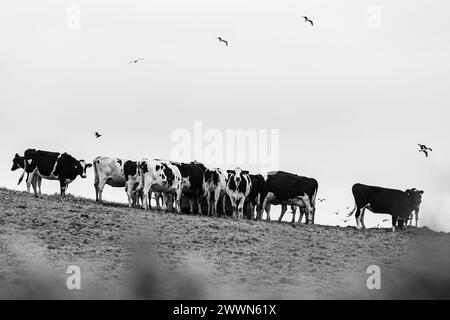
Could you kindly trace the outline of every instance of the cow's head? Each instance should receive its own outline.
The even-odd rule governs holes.
[[[234,182],[237,188],[240,184],[242,180],[243,181],[245,179],[244,175],[248,175],[250,173],[247,171],[245,171],[238,167],[236,169],[232,170],[227,170],[228,176],[228,181],[234,181]]]
[[[16,153],[12,161],[13,161],[13,165],[11,169],[11,171],[14,171],[20,168],[23,168],[24,166],[24,157],[19,156],[17,153]]]
[[[79,160],[78,163],[75,164],[75,169],[78,175],[79,175],[83,178],[86,178],[86,170],[91,167],[92,167],[92,165],[91,163],[87,163],[83,160]]]
[[[424,191],[416,189],[417,188],[411,188],[413,189],[408,189],[405,191],[411,201],[411,211],[413,211],[413,210],[417,212],[419,211],[419,208],[422,201],[422,196],[424,192]]]

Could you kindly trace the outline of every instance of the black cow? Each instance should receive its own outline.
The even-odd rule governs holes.
[[[249,195],[246,198],[246,202],[244,206],[245,208],[246,218],[253,220],[253,219],[257,220],[261,220],[263,211],[263,202],[268,192],[267,182],[261,174],[255,175],[251,174],[249,175],[251,182],[251,187]],[[253,215],[256,207],[256,217]]]
[[[15,171],[20,168],[24,169],[25,167],[25,157],[21,156],[17,153],[16,153],[14,158],[13,159],[13,165],[11,169],[11,171]],[[38,193],[41,194],[41,186],[42,178],[39,176],[35,176],[34,179],[36,179],[36,183],[38,188]],[[27,182],[27,192],[30,192],[30,188],[31,184]],[[20,184],[23,179],[24,175],[22,174],[19,180],[18,184]]]
[[[293,205],[299,206],[300,208],[305,207],[307,212],[306,223],[314,223],[315,209],[315,203],[318,187],[318,183],[315,179],[299,176],[298,175],[282,171],[277,171],[273,172],[269,172],[267,180],[268,192],[263,204],[263,208],[265,208],[267,215],[267,220],[270,220],[270,204]]]
[[[242,218],[243,216],[244,205],[247,197],[249,195],[251,188],[251,180],[249,176],[249,172],[241,169],[239,167],[233,170],[227,170],[228,176],[226,187],[226,191],[231,201],[232,206],[233,216],[236,219]]]
[[[42,178],[50,180],[60,180],[61,199],[64,198],[68,185],[75,180],[79,174],[82,178],[86,178],[86,169],[93,166],[92,164],[88,164],[83,160],[77,160],[67,153],[58,153],[32,149],[27,149],[24,154],[24,162],[25,166],[24,171],[28,174],[27,183],[31,183],[33,186],[35,196],[38,197],[38,194],[36,190],[36,179],[33,178],[37,175]]]
[[[203,176],[206,168],[201,162],[194,161],[190,163],[183,163],[171,162],[176,166],[177,166],[181,174],[182,178],[182,191],[183,195],[189,198],[189,210],[190,214],[194,214],[194,202],[198,203],[197,204],[197,212],[200,216],[202,214],[201,209],[201,203],[203,192],[202,193],[203,183]]]
[[[364,212],[366,208],[374,213],[392,214],[392,226],[394,231],[398,221],[399,228],[400,226],[401,228],[410,216],[412,211],[415,211],[416,223],[417,225],[418,214],[422,196],[424,192],[415,188],[404,191],[373,186],[356,183],[352,188],[352,192],[355,200],[355,208],[348,214],[349,218],[356,210],[355,216],[356,220],[357,228],[365,228],[364,221]]]
[[[123,166],[123,171],[125,179],[125,190],[127,194],[128,199],[129,207],[139,206],[139,199],[143,206],[143,194],[142,190],[137,190],[139,185],[138,166],[137,161],[126,160]]]

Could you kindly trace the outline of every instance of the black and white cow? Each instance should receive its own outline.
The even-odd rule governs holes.
[[[207,215],[211,216],[212,215],[217,217],[217,207],[220,199],[222,203],[222,211],[225,218],[226,216],[226,209],[225,205],[226,197],[226,181],[227,177],[223,170],[219,168],[215,168],[213,169],[206,169],[204,173],[203,180],[203,194],[206,199],[207,203]]]
[[[144,160],[138,162],[139,185],[135,192],[143,190],[144,202],[144,209],[146,210],[151,209],[151,205],[150,201],[152,192],[162,192],[164,196],[171,195],[175,196],[175,207],[177,213],[181,213],[180,203],[182,191],[182,179],[181,174],[177,166],[173,165],[170,161],[162,160]],[[167,201],[163,202],[167,204]]]
[[[232,206],[233,216],[236,219],[242,218],[244,205],[246,198],[249,194],[252,186],[248,171],[244,171],[239,167],[233,170],[227,170],[228,175],[227,184],[227,193],[230,198]]]
[[[251,181],[251,185],[250,192],[246,198],[246,202],[244,205],[244,210],[248,219],[253,220],[253,219],[258,220],[262,220],[263,206],[263,202],[268,192],[267,182],[261,174],[256,175],[250,174],[249,176]],[[254,213],[256,207],[256,218]]]
[[[95,174],[94,184],[96,195],[96,202],[102,202],[102,195],[105,184],[113,187],[119,187],[121,188],[126,186],[126,180],[124,170],[124,165],[127,160],[102,156],[97,156],[93,161],[94,174]]]
[[[15,171],[18,169],[24,169],[25,167],[25,158],[17,153],[16,153],[13,159],[13,165],[11,169],[11,171]],[[39,175],[35,175],[34,179],[36,179],[36,184],[38,189],[38,193],[41,194],[41,185],[42,179]],[[30,192],[31,182],[27,182],[27,192]],[[19,180],[18,184],[20,184],[23,179],[24,175],[22,174]],[[26,180],[28,181],[28,177]]]
[[[347,215],[350,216],[356,211],[355,217],[356,219],[357,228],[365,228],[364,221],[364,212],[366,208],[374,213],[390,214],[392,217],[392,227],[394,232],[398,221],[399,228],[403,226],[410,216],[412,211],[415,211],[417,219],[422,197],[423,191],[415,189],[408,189],[405,191],[361,184],[358,183],[352,186],[352,191],[355,201],[355,206],[352,212]]]
[[[270,204],[293,205],[301,207],[305,207],[307,212],[306,223],[314,223],[315,207],[316,195],[317,197],[318,184],[316,180],[312,178],[303,177],[298,175],[282,171],[268,172],[267,184],[268,186],[268,193],[264,201],[263,207],[265,208],[267,215],[267,220],[270,221]]]
[[[93,164],[95,177],[94,184],[96,195],[96,202],[102,202],[102,195],[105,185],[108,185],[112,187],[117,187],[121,188],[124,187],[128,198],[129,206],[139,205],[138,201],[139,199],[140,193],[133,193],[138,184],[137,173],[137,163],[129,160],[102,156],[98,156],[93,160]]]
[[[134,161],[128,160],[124,163],[123,167],[125,179],[125,190],[127,194],[129,207],[139,206],[139,201],[140,199],[143,206],[143,194],[142,190],[137,190],[139,185],[138,161]]]
[[[33,187],[35,196],[38,197],[38,192],[37,194],[35,175],[37,175],[45,179],[52,180],[58,180],[60,183],[61,199],[65,198],[65,193],[69,184],[75,180],[77,176],[81,176],[82,178],[86,178],[86,169],[92,166],[92,164],[88,164],[83,160],[78,160],[66,153],[62,153],[43,151],[41,150],[29,149],[24,152],[25,167],[24,172],[28,173],[27,182],[31,182]]]
[[[182,178],[182,190],[183,194],[189,198],[190,208],[190,214],[194,214],[194,201],[198,202],[197,203],[197,213],[201,215],[201,202],[202,198],[203,178],[204,172],[206,171],[206,167],[202,163],[195,161],[189,163],[181,163],[171,162],[176,166],[177,166],[181,174]]]

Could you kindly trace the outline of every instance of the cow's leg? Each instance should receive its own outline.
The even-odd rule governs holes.
[[[232,217],[235,219],[237,219],[237,214],[236,216],[237,211],[236,200],[234,196],[231,196],[230,198],[232,206]]]
[[[363,207],[361,210],[360,221],[362,229],[366,229],[364,222],[364,216],[366,207]]]
[[[293,224],[295,223],[296,207],[297,206],[293,205],[291,207],[292,214],[292,218],[291,223]]]
[[[217,211],[218,207],[218,203],[220,199],[220,191],[217,187],[214,193],[213,208],[213,214],[216,218],[218,215]]]
[[[161,210],[161,204],[160,202],[162,197],[162,193],[160,192],[154,192],[154,197],[156,205],[156,210],[159,211]],[[163,203],[162,205],[164,205]]]
[[[149,210],[149,206],[151,210],[151,186],[149,185],[147,186],[145,186],[143,190],[144,204],[144,210]]]
[[[278,222],[281,222],[284,215],[287,210],[287,206],[286,204],[282,204],[280,217],[278,218]]]
[[[223,216],[226,217],[227,217],[226,208],[226,194],[223,194],[221,199],[222,203],[222,208]]]
[[[181,214],[181,202],[182,190],[181,185],[176,192],[175,205],[175,209],[177,214]]]
[[[245,200],[245,197],[240,197],[242,198],[238,199],[237,206],[238,204],[237,208],[237,211],[238,219],[242,219],[243,217],[243,212]]]
[[[415,210],[414,213],[415,223],[415,227],[418,228],[419,211],[420,210]],[[412,224],[412,218],[411,220],[411,226]]]
[[[195,214],[194,211],[194,198],[191,196],[189,199],[189,208],[190,206],[189,211],[190,215],[194,215]]]
[[[262,203],[264,199],[261,199],[261,193],[259,193],[257,197],[256,211],[256,215],[255,220],[261,220],[262,216],[263,206],[262,208]]]
[[[65,194],[67,188],[67,184],[64,182],[66,181],[60,180],[60,199],[61,201],[64,200]]]
[[[302,195],[304,196],[300,196],[296,198],[295,197],[294,204],[300,207],[304,206],[305,207],[307,212],[306,219],[306,224],[313,224],[314,219],[313,218],[314,213],[314,209],[311,204],[309,197],[307,194]]]
[[[171,208],[169,210],[169,196],[166,192],[162,193],[162,208],[163,212],[169,212]]]
[[[397,217],[396,215],[392,215],[392,231],[395,232],[395,227],[397,223]]]
[[[360,229],[361,228],[360,224],[360,220],[361,208],[357,205],[355,216],[356,221],[357,229]]]
[[[103,179],[101,180],[100,180],[97,188],[98,192],[97,191],[98,195],[97,200],[98,202],[102,202],[102,195],[103,189],[107,181],[107,179]]]
[[[197,197],[197,211],[198,215],[200,215],[201,217],[202,213],[202,198],[199,194]]]
[[[125,191],[127,195],[128,201],[128,205],[130,208],[132,207],[134,202],[133,195],[133,191],[131,187],[130,188],[130,184],[127,180],[125,187]]]
[[[26,181],[26,185],[27,191],[29,194],[30,192],[31,183],[29,182],[28,181],[30,173],[27,173],[27,177],[25,181]]]
[[[27,190],[29,193],[30,187],[31,185],[33,188],[34,193],[35,197],[39,197],[37,192],[36,185],[36,178],[35,178],[38,174],[35,169],[35,171],[28,173],[26,182],[27,186]]]
[[[249,220],[254,220],[255,218],[255,206],[252,201],[249,201],[249,209],[250,211],[248,217]]]
[[[301,223],[302,219],[303,221],[303,216],[304,216],[306,212],[304,211],[306,210],[304,206],[300,207],[299,208],[299,218],[298,223]],[[306,222],[306,217],[305,219],[305,224]]]
[[[315,213],[316,209],[314,205],[313,207],[312,216],[312,224],[316,223],[315,222]]]
[[[206,214],[208,216],[210,216],[211,210],[211,204],[210,193],[211,192],[207,191],[204,196],[206,200],[207,205],[207,209]]]
[[[41,189],[42,177],[38,175],[36,175],[37,184],[38,188],[38,194],[40,195],[42,194]]]
[[[275,200],[275,196],[273,193],[269,192],[265,198],[262,206],[266,212],[266,221],[270,221],[270,213],[271,201]],[[262,217],[262,214],[261,215]]]

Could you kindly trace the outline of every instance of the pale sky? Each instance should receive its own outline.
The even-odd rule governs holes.
[[[357,182],[401,189],[416,187],[424,190],[420,222],[437,230],[450,231],[450,175],[449,120],[450,41],[449,2],[444,0],[374,1],[349,0],[343,1],[257,1],[213,0],[191,1],[18,1],[0,2],[0,88],[1,186],[24,190],[26,185],[16,186],[20,171],[10,172],[13,155],[29,148],[70,153],[77,158],[91,161],[97,154],[137,160],[144,158],[169,158],[174,145],[170,135],[177,129],[193,130],[194,121],[201,121],[205,129],[279,129],[279,169],[318,179],[320,197],[328,200],[317,205],[316,222],[334,225],[342,223],[334,211],[347,212],[346,207],[354,208],[351,186]],[[91,170],[87,179],[78,178],[69,188],[69,193],[94,198],[93,175]],[[105,187],[104,199],[126,202],[124,190]],[[366,226],[390,226],[381,220],[388,216],[366,212]],[[373,5],[380,9],[380,29],[369,28],[367,22]],[[70,29],[67,25],[71,13],[70,6],[80,9],[80,29]],[[43,180],[43,193],[53,193],[59,190],[58,182]],[[434,150],[428,159],[417,151],[417,143],[427,144]],[[305,14],[315,22],[314,28],[302,21]],[[230,42],[228,48],[217,41],[218,35]],[[92,131],[100,131],[104,137],[95,140]],[[136,65],[127,62],[141,57],[145,59]],[[241,164],[248,169],[258,171],[257,166]]]

